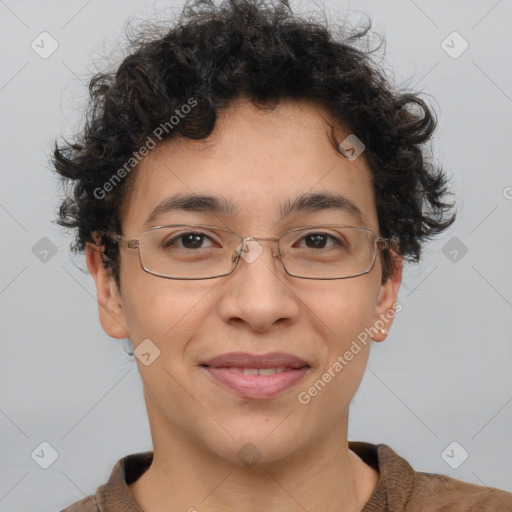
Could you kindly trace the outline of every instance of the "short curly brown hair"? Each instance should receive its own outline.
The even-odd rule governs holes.
[[[258,108],[272,108],[282,99],[313,100],[324,106],[365,145],[365,156],[370,167],[381,236],[395,238],[397,252],[407,260],[419,261],[423,242],[449,226],[455,219],[454,204],[446,202],[448,179],[442,169],[428,162],[425,143],[430,140],[436,124],[435,115],[417,93],[394,90],[381,67],[373,60],[373,50],[358,48],[356,43],[365,40],[372,22],[354,30],[332,30],[327,24],[308,20],[293,13],[286,2],[269,5],[262,0],[225,0],[217,5],[208,0],[192,0],[184,8],[178,20],[163,34],[146,30],[130,40],[132,51],[114,72],[98,72],[89,81],[90,97],[83,130],[75,139],[60,146],[54,142],[52,165],[72,191],[60,205],[57,223],[77,231],[71,249],[80,253],[90,241],[103,247],[105,265],[120,287],[118,246],[111,241],[110,234],[120,232],[122,206],[136,173],[124,172],[119,184],[107,189],[104,185],[141,147],[158,126],[164,125],[192,97],[198,103],[173,129],[162,130],[161,141],[180,136],[192,139],[203,139],[213,132],[220,109],[228,109],[235,98],[246,95]],[[391,273],[393,263],[388,249],[382,250],[383,284]]]

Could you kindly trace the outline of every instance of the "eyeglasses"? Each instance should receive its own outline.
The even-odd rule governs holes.
[[[143,270],[153,275],[170,279],[208,279],[226,276],[234,272],[241,257],[250,264],[263,252],[263,248],[257,241],[277,241],[277,249],[273,253],[273,257],[280,259],[288,275],[305,279],[341,279],[355,277],[368,273],[373,268],[378,250],[390,247],[390,238],[379,238],[375,232],[368,228],[330,224],[318,226],[294,228],[286,231],[277,238],[243,237],[228,229],[215,226],[195,224],[175,224],[152,227],[143,231],[139,238],[126,240],[119,234],[111,235],[112,241],[129,249],[138,249],[140,263]]]

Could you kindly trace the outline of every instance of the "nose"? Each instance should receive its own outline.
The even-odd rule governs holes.
[[[219,308],[220,315],[226,323],[244,323],[254,331],[264,331],[272,328],[273,324],[282,323],[293,324],[299,317],[299,305],[286,280],[286,276],[282,263],[278,263],[279,253],[275,238],[246,237],[235,253],[240,255],[237,267],[231,275],[225,277],[223,293]],[[265,251],[270,248],[270,255]],[[257,241],[267,242],[261,244]]]

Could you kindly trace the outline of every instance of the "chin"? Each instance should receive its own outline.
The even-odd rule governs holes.
[[[267,421],[258,425],[249,419],[237,425],[235,430],[232,424],[228,431],[237,433],[232,438],[224,435],[225,449],[219,451],[219,445],[212,447],[216,454],[228,462],[241,468],[249,468],[255,466],[261,467],[285,460],[298,450],[298,437],[281,423],[283,418],[273,422]]]

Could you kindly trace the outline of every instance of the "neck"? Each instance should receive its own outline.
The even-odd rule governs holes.
[[[263,509],[269,512],[302,512],[306,510],[313,512],[360,512],[377,486],[378,472],[364,463],[358,456],[348,449],[346,428],[340,432],[333,432],[331,437],[309,448],[304,448],[277,460],[245,467],[201,450],[196,444],[187,439],[165,441],[157,436],[154,440],[154,458],[151,466],[130,488],[134,498],[145,512],[195,512],[258,512]]]

